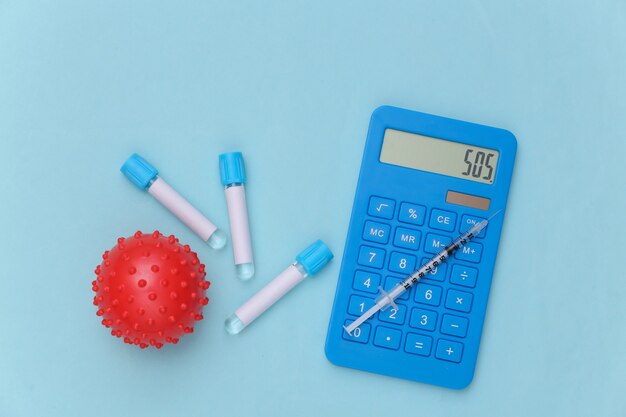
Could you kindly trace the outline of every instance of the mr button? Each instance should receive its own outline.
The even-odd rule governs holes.
[[[448,231],[452,231],[455,229],[456,219],[456,214],[451,212],[446,211],[437,209],[433,209],[431,215],[429,225],[431,228]]]

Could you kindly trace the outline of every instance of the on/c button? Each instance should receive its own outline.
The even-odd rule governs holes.
[[[448,231],[452,231],[455,229],[456,219],[456,214],[451,212],[437,209],[433,209],[431,215],[429,225],[431,228]]]

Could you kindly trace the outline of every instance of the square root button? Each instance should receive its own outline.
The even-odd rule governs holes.
[[[395,201],[388,199],[376,196],[372,196],[369,203],[368,210],[368,214],[372,216],[387,219],[392,219],[394,215],[395,207]]]

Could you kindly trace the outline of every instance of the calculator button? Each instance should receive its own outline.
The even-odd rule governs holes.
[[[423,330],[432,331],[435,329],[437,320],[437,313],[429,310],[420,309],[414,308],[411,313],[409,325],[414,328]]]
[[[406,306],[400,304],[396,304],[398,308],[397,309],[392,306],[389,307],[385,310],[379,312],[379,320],[386,322],[400,325],[404,324],[407,309]]]
[[[424,251],[430,253],[434,254],[439,252],[451,243],[452,239],[450,237],[438,235],[436,234],[430,233],[426,235],[424,247]]]
[[[415,301],[419,303],[426,304],[434,306],[438,306],[441,300],[442,290],[440,287],[421,283],[416,286],[415,298],[414,296]]]
[[[413,333],[408,333],[407,336],[405,346],[405,351],[408,353],[415,354],[423,356],[429,356],[431,351],[432,343],[432,338],[428,336],[415,334]]]
[[[352,335],[345,331],[342,331],[342,337],[346,340],[352,341],[360,343],[368,343],[371,326],[368,323],[364,323],[352,331]],[[352,320],[346,320],[344,325],[347,326],[353,322]]]
[[[421,237],[421,233],[416,230],[399,227],[396,230],[393,245],[399,247],[414,250],[418,250]]]
[[[423,225],[426,211],[426,208],[423,206],[410,203],[402,203],[399,210],[398,218],[400,222],[410,223],[416,225]]]
[[[468,215],[464,215],[461,221],[460,232],[463,233],[470,229],[471,227],[485,219],[480,217],[472,216]],[[486,228],[482,229],[476,237],[481,238],[485,236],[488,225]]]
[[[470,312],[473,299],[473,295],[469,293],[450,289],[447,294],[445,305],[446,308],[463,312]]]
[[[386,244],[389,238],[390,226],[385,224],[372,222],[373,221],[366,221],[362,237],[365,240],[374,242],[382,244]]]
[[[415,271],[416,258],[415,256],[409,255],[402,253],[396,252],[392,252],[390,257],[389,266],[389,270],[393,272],[404,273],[409,273]]]
[[[381,276],[378,274],[369,272],[361,271],[356,271],[353,281],[353,289],[357,290],[377,294],[378,292],[378,287],[380,284]]]
[[[356,295],[352,295],[350,298],[348,308],[348,313],[356,316],[360,316],[375,304],[375,300]]]
[[[455,229],[456,219],[456,214],[452,212],[437,209],[433,209],[431,215],[429,225],[431,228],[436,229],[448,231],[452,231]]]
[[[439,281],[444,281],[445,279],[447,268],[447,263],[440,264],[425,275],[424,278]],[[424,258],[422,261],[422,265],[428,262],[431,258]]]
[[[465,265],[453,265],[450,277],[450,282],[453,284],[469,287],[473,287],[475,286],[478,273],[478,270],[474,268],[463,266]]]
[[[379,326],[376,330],[374,338],[374,345],[376,345],[384,348],[397,350],[399,348],[402,335],[401,331],[385,327]]]
[[[386,279],[384,287],[383,287],[386,292],[390,292],[397,284],[403,281],[404,280],[399,278],[388,276]],[[396,299],[402,300],[406,300],[409,299],[409,294],[410,290],[408,290],[404,292]]]
[[[453,362],[459,363],[461,361],[463,349],[463,344],[456,342],[440,339],[439,341],[438,339],[435,355],[436,358],[448,361]]]
[[[395,201],[392,200],[374,196],[373,195],[370,199],[368,210],[368,214],[376,217],[388,219],[392,219],[394,214],[395,206]]]
[[[361,265],[367,266],[379,269],[383,267],[384,263],[385,255],[385,251],[382,249],[366,246],[361,246],[359,253],[357,262]]]
[[[441,329],[441,333],[461,337],[465,337],[467,332],[468,323],[468,319],[461,317],[448,314],[444,314],[442,320]]]
[[[476,263],[480,262],[482,251],[483,246],[479,243],[473,242],[469,242],[457,250],[455,254],[455,257],[460,260]]]

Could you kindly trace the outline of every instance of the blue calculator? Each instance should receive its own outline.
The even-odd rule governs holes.
[[[516,139],[510,131],[387,106],[375,110],[371,118],[326,341],[326,357],[336,365],[457,389],[465,388],[473,378],[517,147]],[[349,334],[343,329],[372,306],[381,289],[388,291],[472,225],[494,214],[501,211],[478,236],[397,299],[396,305],[378,313]]]

